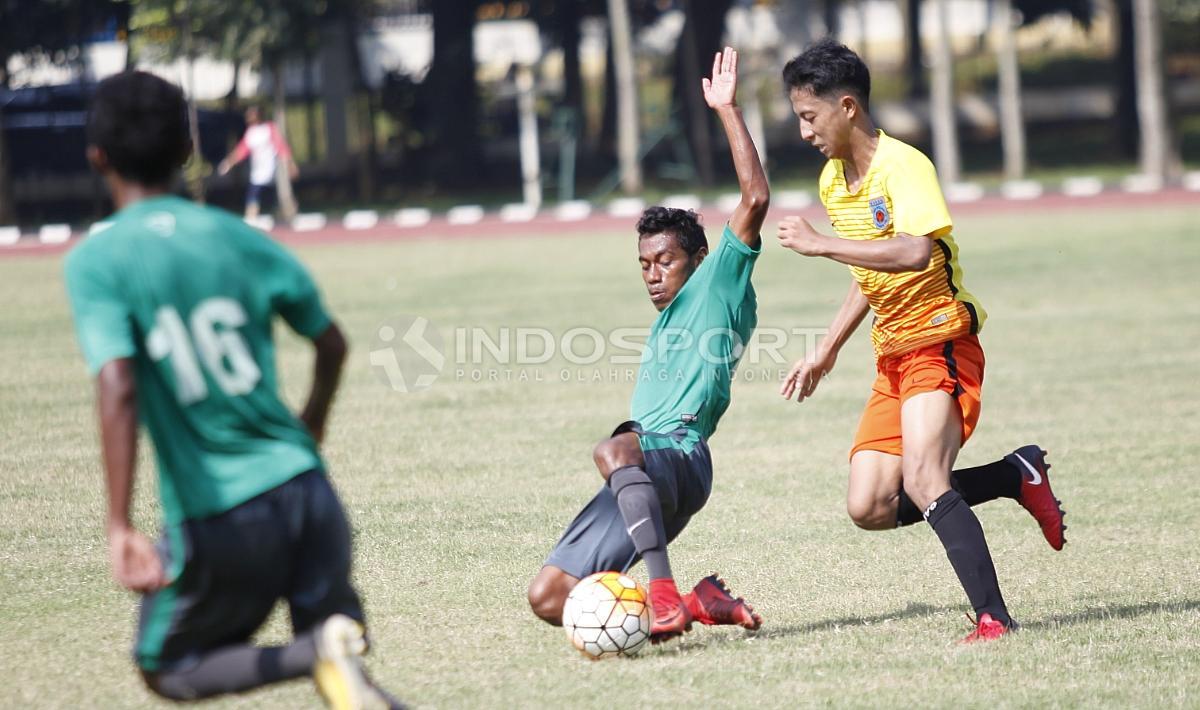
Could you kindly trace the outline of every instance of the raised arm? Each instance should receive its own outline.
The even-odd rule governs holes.
[[[757,249],[761,243],[760,231],[769,205],[769,186],[757,152],[736,101],[737,67],[737,52],[727,46],[723,52],[715,55],[711,78],[702,78],[702,86],[706,102],[717,114],[726,133],[739,183],[741,198],[729,221],[730,228],[738,238],[750,247]]]
[[[841,348],[861,323],[869,310],[869,304],[856,281],[852,281],[846,296],[829,329],[828,333],[813,353],[808,353],[806,357],[796,362],[781,386],[780,393],[785,399],[790,399],[795,393],[797,403],[801,402],[814,392],[822,377],[828,374],[833,368]]]
[[[879,240],[853,240],[820,234],[804,218],[790,217],[780,221],[778,236],[781,245],[805,256],[822,256],[841,263],[882,272],[895,273],[925,270],[928,266],[932,252],[932,238],[901,233],[892,238]]]

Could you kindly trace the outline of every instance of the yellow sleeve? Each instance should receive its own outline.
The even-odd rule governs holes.
[[[906,155],[898,158],[885,178],[885,188],[891,199],[894,232],[918,236],[932,235],[948,232],[953,225],[937,177],[935,168],[926,156],[914,149]]]

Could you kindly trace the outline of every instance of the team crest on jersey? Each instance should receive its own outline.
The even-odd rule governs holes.
[[[869,202],[874,226],[878,229],[883,230],[887,228],[890,224],[890,214],[887,208],[885,198],[881,197],[871,199]]]

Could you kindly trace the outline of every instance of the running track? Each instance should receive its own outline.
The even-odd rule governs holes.
[[[349,230],[334,222],[319,230],[300,232],[280,227],[270,233],[283,243],[296,246],[394,242],[417,240],[526,237],[633,230],[636,219],[628,216],[616,217],[598,211],[581,220],[560,220],[551,212],[541,212],[531,220],[522,222],[503,222],[495,212],[488,212],[482,220],[471,224],[450,224],[443,215],[436,215],[425,225],[414,227],[400,227],[381,217],[378,225],[369,229]],[[1033,199],[1021,200],[990,196],[974,201],[953,203],[949,207],[953,215],[979,215],[1071,210],[1115,210],[1139,208],[1200,206],[1200,193],[1181,189],[1169,189],[1152,193],[1108,191],[1092,196],[1076,197],[1050,193]],[[0,246],[0,258],[9,257],[53,255],[68,251],[81,236],[76,232],[67,243],[45,244],[27,235],[14,245]],[[818,203],[801,210],[771,209],[768,224],[790,215],[797,215],[812,219],[823,219],[825,210]],[[720,224],[727,217],[713,206],[706,206],[701,210],[707,225]]]

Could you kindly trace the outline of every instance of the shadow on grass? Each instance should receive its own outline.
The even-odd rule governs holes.
[[[905,609],[867,616],[850,616],[814,621],[809,623],[780,626],[771,625],[769,619],[758,632],[748,632],[744,635],[705,637],[688,636],[682,647],[691,648],[742,642],[749,638],[766,639],[798,636],[850,627],[866,627],[909,618],[923,617],[956,610],[958,606],[944,606],[938,607],[921,603],[910,603]],[[694,629],[703,627],[696,625]]]
[[[1022,628],[1026,630],[1039,630],[1116,619],[1132,619],[1143,616],[1160,613],[1181,613],[1200,609],[1200,600],[1193,599],[1110,606],[1091,607],[1075,612],[1022,623]]]
[[[768,639],[798,636],[850,627],[864,627],[882,624],[887,622],[927,616],[959,610],[961,606],[936,606],[920,603],[911,603],[902,610],[868,616],[848,616],[795,625],[771,626],[768,622],[759,632],[750,632],[745,635],[725,635],[713,637],[688,636],[680,646],[681,650],[743,642],[749,638]],[[1026,631],[1036,631],[1116,619],[1131,619],[1159,613],[1181,613],[1200,610],[1200,600],[1193,599],[1110,606],[1093,607],[1074,612],[1021,623],[1021,628]]]

